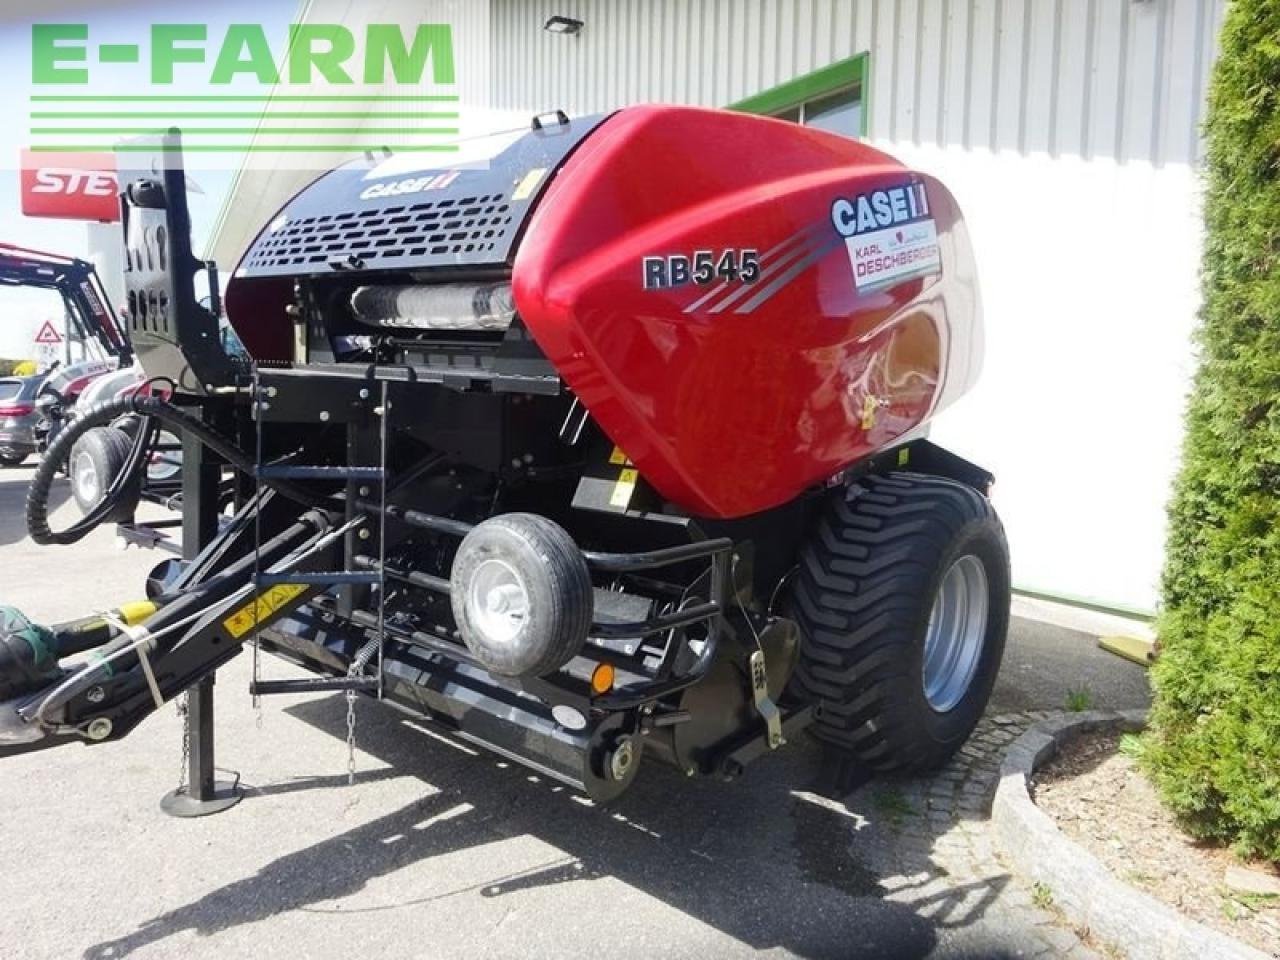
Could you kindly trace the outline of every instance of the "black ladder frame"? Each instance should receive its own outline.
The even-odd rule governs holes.
[[[365,691],[382,700],[385,635],[385,520],[388,478],[387,453],[390,402],[387,382],[377,384],[377,396],[369,387],[358,390],[358,414],[346,421],[345,465],[285,463],[264,463],[263,429],[275,390],[262,388],[258,368],[254,366],[252,377],[255,465],[253,481],[254,496],[260,499],[264,491],[262,480],[271,478],[294,480],[324,479],[345,481],[345,521],[352,525],[343,537],[343,569],[275,574],[262,572],[258,558],[261,545],[261,527],[254,518],[254,589],[282,584],[298,584],[336,588],[338,612],[349,618],[362,608],[370,590],[376,591],[376,659],[372,662],[373,676],[356,667],[345,678],[320,678],[261,680],[257,667],[262,629],[255,623],[250,639],[255,648],[255,668],[249,691],[255,699],[265,695],[308,693],[339,690],[352,694]],[[379,556],[375,567],[356,571],[351,561],[362,551],[361,536],[374,538]],[[380,509],[375,530],[371,531],[370,516],[356,505],[370,495],[370,485],[377,484]],[[376,458],[377,466],[367,462]]]

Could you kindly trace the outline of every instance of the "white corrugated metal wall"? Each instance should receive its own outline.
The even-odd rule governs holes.
[[[582,114],[631,103],[658,101],[723,106],[855,54],[872,51],[870,140],[894,143],[929,144],[1180,163],[1198,155],[1198,120],[1224,0],[493,0],[494,106],[521,110],[561,108]],[[584,19],[586,27],[577,38],[542,32],[540,28],[553,13]]]
[[[1198,156],[1198,129],[1203,90],[1222,6],[1217,0],[896,0],[857,4],[869,26],[855,38],[878,55],[872,58],[872,89],[881,94],[874,102],[870,134],[876,140],[1083,157],[1184,163]]]
[[[1225,0],[535,0],[493,0],[493,106],[528,111],[560,107],[579,114],[647,100],[723,106],[857,53],[870,52],[869,139],[876,145],[944,179],[968,214],[980,260],[987,320],[987,363],[981,385],[940,420],[934,436],[998,473],[996,498],[1009,532],[1017,581],[1026,586],[1148,608],[1153,606],[1163,540],[1163,508],[1177,456],[1182,403],[1192,359],[1189,336],[1197,306],[1199,120]],[[540,28],[553,13],[586,21],[578,37],[552,35]]]

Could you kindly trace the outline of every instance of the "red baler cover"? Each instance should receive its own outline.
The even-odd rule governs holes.
[[[955,200],[938,181],[856,141],[789,123],[741,114],[676,107],[636,107],[620,111],[600,125],[566,160],[537,204],[517,251],[513,281],[519,314],[547,357],[606,432],[661,494],[696,514],[735,518],[778,505],[913,431],[972,384],[979,370],[982,348],[978,289],[969,238]]]

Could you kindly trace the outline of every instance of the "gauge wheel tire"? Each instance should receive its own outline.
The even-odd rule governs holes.
[[[146,472],[146,480],[148,484],[160,484],[171,483],[179,478],[181,471],[182,456],[181,451],[153,451],[149,460]],[[123,433],[131,444],[143,422],[143,418],[135,414],[122,416],[111,422],[110,427]],[[181,444],[181,437],[162,427],[157,434],[155,444],[165,446],[176,446]]]
[[[470,531],[460,544],[451,569],[451,605],[462,640],[490,672],[507,677],[538,677],[556,671],[581,651],[593,618],[592,582],[585,558],[566,530],[547,518],[535,514],[513,513],[488,518]]]
[[[113,426],[91,428],[76,442],[68,459],[67,467],[74,498],[82,513],[87,514],[99,503],[111,483],[124,467],[133,442],[126,432]],[[106,518],[106,522],[118,522],[126,519],[131,511],[126,503],[123,503]]]
[[[0,450],[0,466],[7,467],[15,467],[21,465],[27,458],[29,454],[23,453],[16,453]]]
[[[818,707],[812,733],[874,771],[916,773],[939,767],[963,744],[984,711],[1000,665],[1009,621],[1010,579],[1007,545],[1003,529],[988,499],[970,487],[938,477],[899,473],[862,478],[832,502],[802,554],[793,597],[794,614],[803,636],[792,692]]]

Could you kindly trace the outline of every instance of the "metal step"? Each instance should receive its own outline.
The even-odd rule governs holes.
[[[358,676],[356,677],[321,677],[294,679],[253,681],[250,686],[250,695],[257,696],[283,694],[301,694],[332,691],[353,691],[376,690],[378,686],[378,678],[370,676]]]
[[[264,479],[309,479],[381,481],[384,477],[384,470],[380,467],[357,466],[280,464],[278,465],[264,465],[257,468],[257,477]]]
[[[375,585],[382,582],[381,573],[344,570],[342,571],[296,572],[288,573],[260,573],[255,578],[257,586],[268,586],[282,584],[323,585],[360,584]]]

